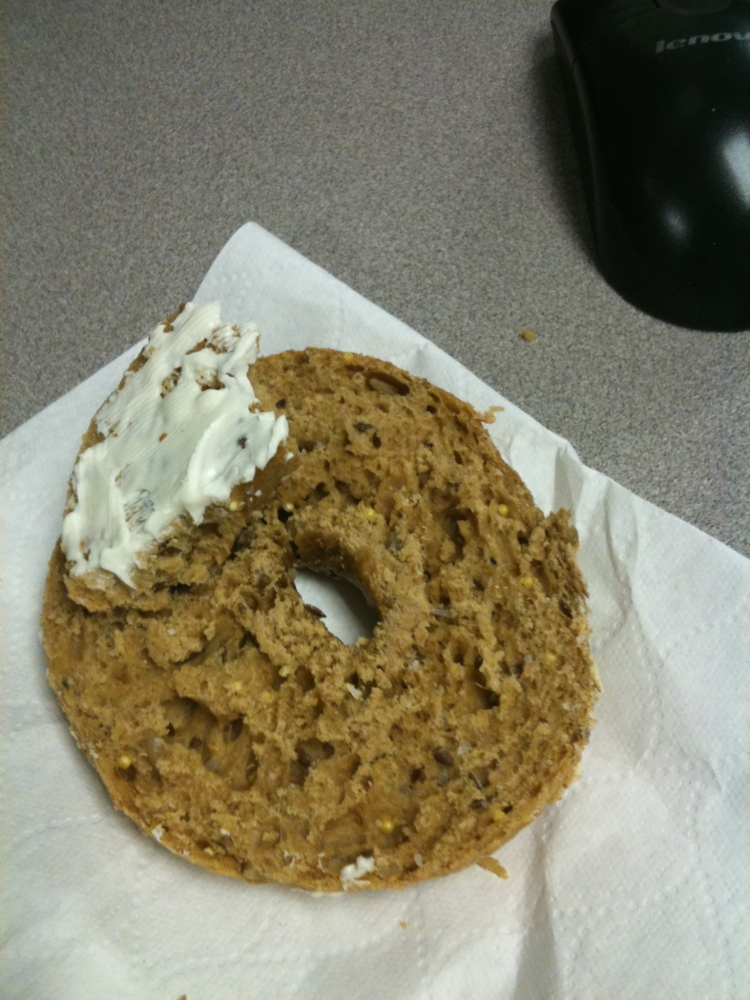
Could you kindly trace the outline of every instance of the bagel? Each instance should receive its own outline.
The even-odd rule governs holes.
[[[577,534],[565,510],[544,517],[519,477],[501,458],[474,408],[442,389],[373,357],[312,348],[257,359],[250,370],[256,410],[284,420],[288,434],[251,480],[234,483],[230,495],[208,504],[198,521],[183,512],[137,561],[127,583],[110,570],[78,565],[58,542],[50,563],[44,600],[43,633],[50,681],[77,742],[101,776],[116,807],[173,852],[217,873],[311,890],[399,888],[477,863],[503,874],[492,854],[557,799],[577,774],[599,685],[588,647],[584,582],[576,563]],[[372,637],[345,646],[293,586],[300,567],[345,578],[361,589],[379,615]],[[95,417],[80,454],[103,439]],[[68,510],[75,509],[76,477],[74,473]]]

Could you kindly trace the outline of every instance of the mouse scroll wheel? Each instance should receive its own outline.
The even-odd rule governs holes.
[[[707,14],[717,12],[725,9],[730,6],[731,0],[658,0],[659,5],[676,13],[687,15]]]

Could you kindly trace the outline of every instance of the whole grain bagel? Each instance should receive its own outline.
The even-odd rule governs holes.
[[[209,511],[200,526],[184,525],[156,548],[138,587],[89,588],[73,575],[59,544],[50,563],[42,620],[49,678],[77,741],[102,777],[116,807],[172,851],[215,872],[313,890],[397,888],[479,863],[501,872],[490,856],[558,797],[575,776],[591,726],[598,681],[588,648],[584,583],[576,563],[577,536],[565,511],[543,517],[518,475],[502,460],[474,409],[438,387],[374,358],[312,348],[258,359],[250,372],[262,408],[287,416],[292,461],[280,452],[265,471],[261,490],[247,483]],[[344,577],[362,589],[380,617],[371,638],[345,646],[294,588],[296,569],[303,567]]]

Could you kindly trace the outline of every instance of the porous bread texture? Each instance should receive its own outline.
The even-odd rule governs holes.
[[[258,359],[251,380],[264,408],[286,413],[295,461],[283,464],[279,483],[239,525],[231,544],[207,527],[201,543],[209,554],[200,581],[156,586],[166,596],[155,610],[123,605],[92,611],[73,599],[59,546],[52,557],[44,602],[44,638],[52,684],[79,744],[99,771],[117,807],[171,850],[215,872],[313,890],[395,888],[456,871],[486,859],[558,797],[575,776],[589,734],[598,684],[587,641],[584,582],[576,564],[577,535],[565,511],[543,517],[520,478],[500,457],[475,411],[455,397],[380,360],[310,348]],[[372,638],[347,646],[329,632],[292,585],[298,566],[344,576],[360,587],[380,613]]]

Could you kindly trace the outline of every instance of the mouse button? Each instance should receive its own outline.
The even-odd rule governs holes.
[[[637,13],[650,10],[658,6],[657,0],[605,0],[605,8],[610,12],[614,14],[626,14]]]
[[[565,47],[565,52],[571,64],[582,49],[594,44],[601,44],[603,38],[609,38],[613,22],[612,18],[601,1],[594,3],[589,0],[556,0],[551,11],[551,21]]]
[[[595,37],[598,33],[598,20],[596,16],[596,10],[578,0],[556,0],[552,8],[550,20],[557,39],[570,65],[572,65],[580,49],[591,37]]]
[[[605,0],[605,9],[612,15],[613,15],[618,23],[638,15],[652,11],[658,7],[657,0]]]
[[[694,15],[715,13],[724,10],[730,6],[731,0],[658,0],[659,5],[664,8],[678,14],[687,16]]]

